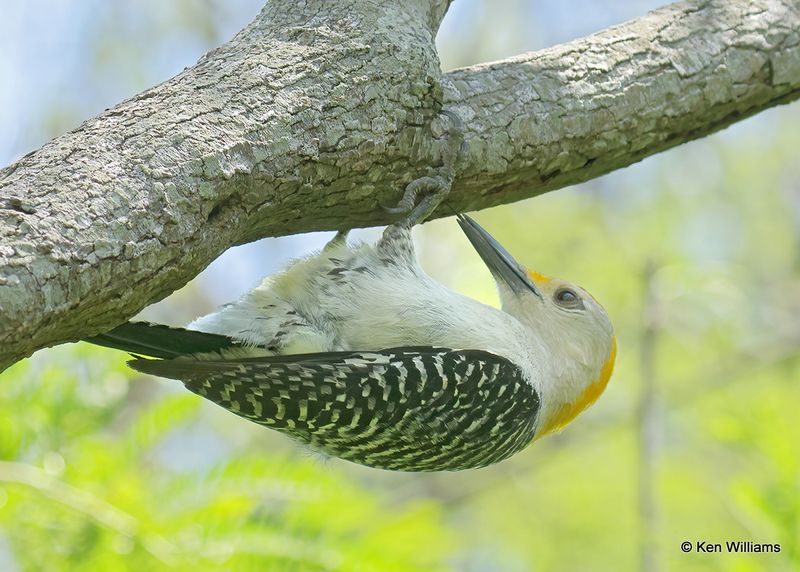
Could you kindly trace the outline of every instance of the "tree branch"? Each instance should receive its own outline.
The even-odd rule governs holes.
[[[631,164],[656,153],[713,132],[770,107],[796,99],[800,93],[800,3],[796,0],[770,0],[711,2],[701,0],[670,5],[648,15],[579,40],[504,61],[457,70],[447,75],[446,105],[459,114],[470,128],[468,153],[455,186],[458,207],[466,210],[510,202],[590,179]]]
[[[435,32],[450,0],[413,0],[389,4],[368,0],[271,0],[256,20],[225,45],[207,54],[194,67],[98,116],[0,172],[0,369],[42,347],[89,336],[118,324],[186,283],[229,246],[259,238],[312,230],[374,225],[389,222],[380,205],[394,205],[406,183],[441,163],[440,127],[436,119],[443,105],[457,112],[468,126],[468,143],[449,202],[458,209],[481,208],[523,198],[596,176],[720,128],[760,110],[796,98],[800,90],[800,21],[797,0],[771,0],[681,3],[584,39],[512,60],[441,74],[434,44]]]

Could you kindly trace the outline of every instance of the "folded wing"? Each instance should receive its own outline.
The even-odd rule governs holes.
[[[396,348],[366,352],[340,352],[276,356],[230,360],[182,358],[157,360],[135,359],[129,364],[140,372],[181,380],[188,389],[243,417],[290,435],[326,454],[377,468],[413,471],[457,470],[486,466],[508,457],[527,445],[533,437],[540,398],[512,361],[482,350],[458,350],[425,346]]]

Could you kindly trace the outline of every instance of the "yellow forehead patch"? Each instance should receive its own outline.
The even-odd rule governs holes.
[[[613,337],[610,355],[604,364],[597,379],[590,384],[573,403],[564,405],[551,416],[537,432],[536,439],[552,432],[559,430],[565,426],[570,422],[580,413],[596,401],[606,388],[613,372],[617,348],[615,336]]]
[[[534,271],[529,271],[529,276],[536,282],[544,284],[551,282],[552,278],[549,277]]]

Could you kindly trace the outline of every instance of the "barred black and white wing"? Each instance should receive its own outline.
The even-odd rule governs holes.
[[[485,351],[422,347],[406,347],[366,352],[340,352],[226,360],[181,358],[161,360],[137,359],[129,363],[135,370],[179,380],[190,390],[243,417],[289,435],[326,454],[376,468],[409,471],[460,470],[485,466],[505,459],[525,447],[533,438],[540,401],[535,389],[523,378],[518,367],[507,359]]]

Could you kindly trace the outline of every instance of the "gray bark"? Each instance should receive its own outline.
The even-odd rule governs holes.
[[[323,229],[341,229],[386,223],[390,218],[380,206],[396,204],[406,183],[442,165],[444,123],[437,118],[444,107],[462,117],[469,146],[459,162],[449,205],[463,211],[514,201],[597,176],[667,148],[704,135],[768,107],[795,99],[800,93],[800,3],[796,0],[771,0],[679,3],[584,39],[501,62],[441,73],[433,39],[450,0],[407,0],[393,4],[368,0],[271,0],[258,17],[236,37],[176,77],[120,104],[0,171],[0,369],[42,347],[86,337],[116,325],[185,284],[229,246],[263,237]]]

